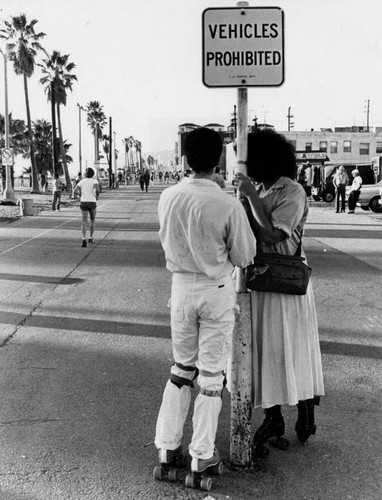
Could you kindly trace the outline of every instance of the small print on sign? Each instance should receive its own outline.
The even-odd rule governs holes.
[[[284,18],[283,11],[276,7],[265,8],[249,7],[239,8],[213,8],[203,11],[203,83],[209,87],[242,86],[280,86],[284,80]]]

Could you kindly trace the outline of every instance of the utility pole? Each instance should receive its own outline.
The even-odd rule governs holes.
[[[79,171],[82,177],[82,141],[81,120],[81,111],[85,111],[85,110],[78,102],[77,105],[79,109]]]
[[[114,162],[114,169],[115,177],[117,174],[117,154],[116,143],[117,145],[116,138],[116,133],[114,130],[113,134],[114,138],[114,148],[113,152]]]
[[[293,127],[294,129],[294,122],[291,121],[292,118],[294,118],[294,115],[291,115],[291,107],[288,108],[288,113],[287,117],[288,121],[288,131],[290,131]]]
[[[370,104],[370,100],[367,100],[366,103],[365,108],[366,108],[365,112],[367,116],[367,132],[369,132],[369,120]]]
[[[113,187],[112,182],[112,163],[113,151],[112,128],[112,117],[109,117],[109,187],[110,189]]]

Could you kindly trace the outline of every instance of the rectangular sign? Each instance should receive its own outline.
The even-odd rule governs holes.
[[[12,149],[8,148],[3,148],[1,152],[1,161],[2,165],[7,166],[13,166],[14,162],[13,153]]]
[[[231,8],[210,8],[205,10],[202,15],[203,35],[203,83],[209,87],[280,86],[284,80],[284,13],[279,7],[233,7]]]

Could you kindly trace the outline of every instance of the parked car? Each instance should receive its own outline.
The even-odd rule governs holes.
[[[362,184],[361,191],[357,205],[361,207],[361,209],[366,210],[370,210],[376,213],[382,213],[382,180],[378,184]],[[350,185],[347,189],[347,196],[350,190]]]

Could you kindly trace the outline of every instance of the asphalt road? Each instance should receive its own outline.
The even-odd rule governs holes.
[[[16,221],[0,220],[0,500],[58,500],[199,499],[209,497],[206,492],[186,489],[183,484],[158,483],[151,478],[156,462],[156,451],[153,444],[156,417],[171,362],[171,351],[168,301],[170,290],[170,275],[165,269],[164,255],[158,240],[157,201],[164,186],[153,186],[146,195],[136,186],[128,186],[102,194],[99,204],[94,245],[81,249],[80,216],[78,206],[66,207],[59,213],[45,212]],[[382,316],[381,293],[382,259],[382,216],[360,211],[354,215],[336,214],[330,206],[314,202],[311,210],[304,243],[313,274],[325,374],[326,395],[317,411],[317,433],[306,446],[298,445],[294,430],[296,408],[285,408],[284,413],[291,445],[288,451],[273,450],[266,460],[256,462],[252,471],[238,472],[229,469],[229,395],[225,393],[217,443],[227,467],[224,475],[215,479],[210,499],[344,499],[373,500],[382,498],[382,369]],[[254,429],[261,423],[262,413],[256,409],[253,420]],[[189,419],[184,442],[191,436]]]

